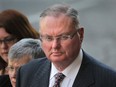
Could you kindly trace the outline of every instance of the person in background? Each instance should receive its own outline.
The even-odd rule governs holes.
[[[12,87],[9,76],[7,73],[8,73],[5,69],[6,66],[7,68],[7,64],[0,56],[0,87]],[[4,74],[6,75],[3,75]]]
[[[9,76],[7,75],[0,75],[0,87],[12,87]]]
[[[8,72],[5,71],[5,67],[7,67],[7,63],[3,60],[4,59],[0,57],[0,75],[1,75]]]
[[[58,4],[60,5],[54,5],[44,10],[40,15],[40,19],[39,24],[40,28],[39,28],[41,43],[42,48],[47,58],[43,58],[38,60],[33,61],[24,66],[20,67],[17,74],[17,82],[16,87],[116,87],[116,71],[103,64],[96,60],[85,52],[82,48],[82,44],[84,37],[84,28],[80,25],[78,15],[78,11],[70,6],[68,5],[62,4]]]
[[[31,25],[29,21],[26,16],[22,14],[22,13],[12,9],[6,9],[8,10],[4,10],[0,12],[0,55],[3,60],[7,63],[8,61],[8,53],[11,46],[18,41],[24,38],[32,38],[37,39],[39,38],[39,34]],[[1,70],[4,71],[6,67]],[[5,73],[6,72],[2,73],[4,75]]]
[[[45,55],[41,48],[40,41],[37,39],[27,38],[29,39],[23,39],[19,41],[12,46],[11,47],[8,54],[8,65],[7,70],[8,68],[8,72],[12,86],[13,87],[15,87],[16,83],[16,73],[19,67],[29,62],[30,60],[40,58],[45,57]]]

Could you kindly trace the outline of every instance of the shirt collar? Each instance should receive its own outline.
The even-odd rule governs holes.
[[[82,49],[80,49],[79,55],[77,57],[66,69],[62,72],[64,75],[69,77],[70,78],[74,78],[70,75],[72,74],[74,77],[73,73],[75,72],[78,73],[80,66],[82,62],[83,54]],[[52,62],[51,72],[50,79],[52,79],[53,78],[55,74],[59,72],[56,68]],[[73,67],[73,68],[72,69],[72,67]],[[76,74],[75,73],[75,75],[76,75]]]

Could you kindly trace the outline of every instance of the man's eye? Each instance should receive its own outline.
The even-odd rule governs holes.
[[[44,38],[48,41],[52,41],[54,39],[51,37],[46,37]]]
[[[63,40],[67,40],[69,37],[66,35],[64,35],[60,38]]]

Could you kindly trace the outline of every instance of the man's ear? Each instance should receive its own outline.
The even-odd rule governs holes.
[[[82,27],[78,29],[78,34],[80,38],[81,43],[82,42],[84,37],[84,28]]]

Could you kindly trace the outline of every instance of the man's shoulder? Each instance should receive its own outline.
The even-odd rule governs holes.
[[[38,77],[38,73],[39,75],[41,71],[46,70],[45,66],[46,67],[48,67],[49,68],[51,63],[50,62],[47,58],[41,58],[37,59],[34,59],[25,65],[24,65],[21,67],[19,69],[17,73],[17,81],[18,79],[17,84],[18,86],[21,85],[21,87],[26,87],[32,83],[30,82],[34,82],[33,81],[36,77],[37,75]],[[20,83],[22,84],[19,84]]]
[[[20,68],[21,72],[23,70],[24,71],[28,71],[26,70],[31,71],[38,70],[36,69],[42,66],[42,65],[49,62],[49,61],[46,57],[44,58],[35,59],[31,60],[31,61]]]
[[[116,81],[116,71],[110,67],[103,63],[99,61],[95,58],[94,58],[86,53],[84,53],[85,59],[84,57],[85,61],[84,59],[85,62],[86,60],[89,66],[93,71],[96,76],[99,75],[100,77],[100,74],[103,78],[103,76],[106,77],[110,76],[111,77],[115,79]]]
[[[26,66],[33,66],[33,63],[34,65],[43,63],[49,60],[45,57],[44,58],[32,59],[28,64],[27,62]]]

